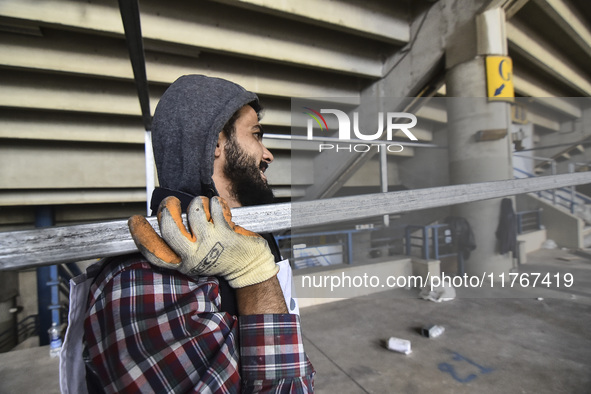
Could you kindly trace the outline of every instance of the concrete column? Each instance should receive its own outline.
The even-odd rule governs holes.
[[[512,178],[512,151],[509,128],[510,122],[510,104],[505,102],[489,102],[486,97],[486,81],[485,58],[487,54],[506,55],[506,38],[503,33],[504,29],[504,18],[498,18],[500,9],[487,14],[486,18],[479,16],[481,23],[472,22],[460,29],[463,34],[456,43],[448,48],[446,83],[448,99],[448,128],[450,180],[452,184],[465,184],[508,179]],[[453,215],[467,218],[475,235],[476,249],[465,263],[465,271],[468,275],[497,274],[510,271],[512,264],[512,255],[498,255],[495,233],[499,220],[501,199],[483,201],[458,205],[452,208]],[[507,135],[501,138],[484,141],[478,141],[478,133],[483,130],[507,130]],[[475,41],[467,42],[468,37]]]

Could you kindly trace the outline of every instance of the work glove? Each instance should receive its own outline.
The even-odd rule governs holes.
[[[208,276],[219,276],[225,278],[233,288],[239,288],[263,282],[276,275],[279,269],[266,241],[260,236],[233,223],[230,209],[223,198],[215,197],[210,200],[205,197],[196,197],[190,204],[187,211],[187,218],[190,230],[186,229],[182,219],[180,201],[175,197],[167,197],[160,204],[157,216],[162,237],[159,236],[143,216],[136,215],[129,219],[128,224],[133,239],[138,248],[147,260],[154,265],[175,270],[191,277]]]

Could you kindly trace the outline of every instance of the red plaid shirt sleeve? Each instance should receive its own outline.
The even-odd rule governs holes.
[[[243,316],[239,317],[240,327],[240,345],[242,380],[244,392],[309,393],[313,393],[313,379],[314,371],[304,351],[300,328],[299,316],[290,314],[277,314],[275,315],[259,315]]]
[[[171,271],[156,269],[142,259],[136,258],[106,267],[97,278],[90,291],[87,316],[85,320],[85,340],[88,353],[88,366],[98,377],[107,392],[169,392],[182,393],[201,392],[224,393],[251,392],[312,392],[314,371],[303,350],[298,316],[292,315],[260,315],[237,318],[219,310],[220,302],[218,283],[215,278],[203,277],[196,281]],[[239,335],[243,342],[239,349]]]

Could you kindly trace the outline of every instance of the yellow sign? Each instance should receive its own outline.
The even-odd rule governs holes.
[[[486,63],[487,85],[487,97],[491,100],[509,101],[513,103],[514,99],[513,72],[512,67],[512,59],[507,56],[486,56]]]

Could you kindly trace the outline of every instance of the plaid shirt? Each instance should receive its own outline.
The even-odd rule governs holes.
[[[212,277],[203,277],[195,280],[168,270],[161,270],[140,258],[131,258],[119,264],[110,264],[99,274],[90,290],[84,333],[89,359],[88,366],[95,372],[107,392],[177,392],[222,393],[253,392],[304,393],[313,392],[313,368],[304,352],[298,315],[283,314],[242,316],[238,317],[219,311],[220,303],[218,280]]]

